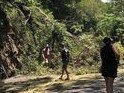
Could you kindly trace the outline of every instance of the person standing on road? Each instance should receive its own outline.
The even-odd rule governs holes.
[[[106,89],[107,93],[113,93],[113,86],[114,80],[117,76],[117,70],[119,62],[119,54],[116,48],[113,44],[112,42],[113,42],[111,38],[107,37],[106,36],[103,40],[104,46],[101,48],[100,53],[102,62],[101,71],[103,77],[104,77],[106,84]]]
[[[69,80],[70,78],[69,77],[69,73],[67,69],[67,66],[69,62],[69,51],[67,47],[63,44],[62,43],[61,56],[62,62],[63,64],[62,69],[62,73],[60,77],[60,79],[62,79],[65,71],[65,74],[66,72],[67,78],[64,80]]]

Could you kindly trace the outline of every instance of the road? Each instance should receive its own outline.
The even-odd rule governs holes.
[[[104,79],[99,75],[101,74],[89,74],[85,75],[79,75],[77,76],[73,75],[69,75],[71,76],[71,80],[67,81],[63,80],[59,80],[58,77],[59,77],[58,75],[42,76],[30,76],[20,75],[7,79],[0,81],[0,93],[105,93],[105,84]],[[114,86],[114,93],[124,93],[124,70],[120,70],[119,72],[119,76],[115,79]]]

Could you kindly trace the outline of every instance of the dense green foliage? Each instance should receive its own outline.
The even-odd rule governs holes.
[[[123,61],[124,57],[123,44],[124,46],[124,19],[123,15],[124,13],[123,0],[114,0],[114,2],[108,3],[102,3],[101,0],[2,0],[1,2],[0,0],[1,6],[6,12],[9,19],[12,24],[13,25],[14,25],[17,30],[21,32],[20,37],[20,39],[23,41],[21,50],[23,51],[21,56],[20,59],[23,65],[22,68],[21,72],[26,74],[30,72],[31,73],[38,72],[38,74],[49,73],[57,73],[60,71],[60,67],[61,61],[59,56],[60,54],[60,44],[62,43],[66,43],[69,47],[70,52],[71,56],[70,68],[69,69],[77,74],[78,74],[97,72],[100,65],[100,63],[99,50],[102,43],[101,44],[102,40],[105,36],[116,36],[119,38],[117,44],[116,44],[120,51],[121,55],[121,62]],[[43,63],[43,59],[41,55],[41,52],[46,43],[50,44],[52,48],[53,56],[52,62],[55,68],[51,69],[43,66],[42,61]],[[30,10],[32,19],[28,24],[28,22],[26,23],[24,14],[16,7],[16,3],[18,3],[19,2],[23,4]],[[75,70],[78,66],[78,70],[76,72]],[[89,67],[91,67],[91,72],[89,68]]]

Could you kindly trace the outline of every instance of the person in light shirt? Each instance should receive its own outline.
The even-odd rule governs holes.
[[[42,55],[44,59],[46,64],[49,63],[49,62],[51,58],[51,49],[48,43],[46,46],[42,51]]]

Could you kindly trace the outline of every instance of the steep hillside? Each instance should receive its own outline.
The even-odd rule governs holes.
[[[101,63],[100,61],[99,50],[102,45],[102,39],[106,36],[112,37],[116,37],[115,40],[115,44],[120,52],[121,58],[120,56],[121,61],[120,62],[121,68],[123,68],[124,52],[123,45],[124,47],[124,28],[123,5],[120,1],[114,0],[116,3],[102,3],[101,0],[44,0],[1,0],[0,3],[0,64],[3,69],[4,66],[5,70],[4,77],[8,77],[17,74],[35,74],[42,75],[47,73],[51,73],[56,74],[60,73],[61,62],[60,53],[60,46],[63,42],[69,47],[70,55],[69,72],[80,75],[81,74],[91,73],[95,73],[99,71],[99,68]],[[49,43],[52,49],[52,58],[50,66],[44,66],[43,61],[42,54],[42,50],[47,43]]]

